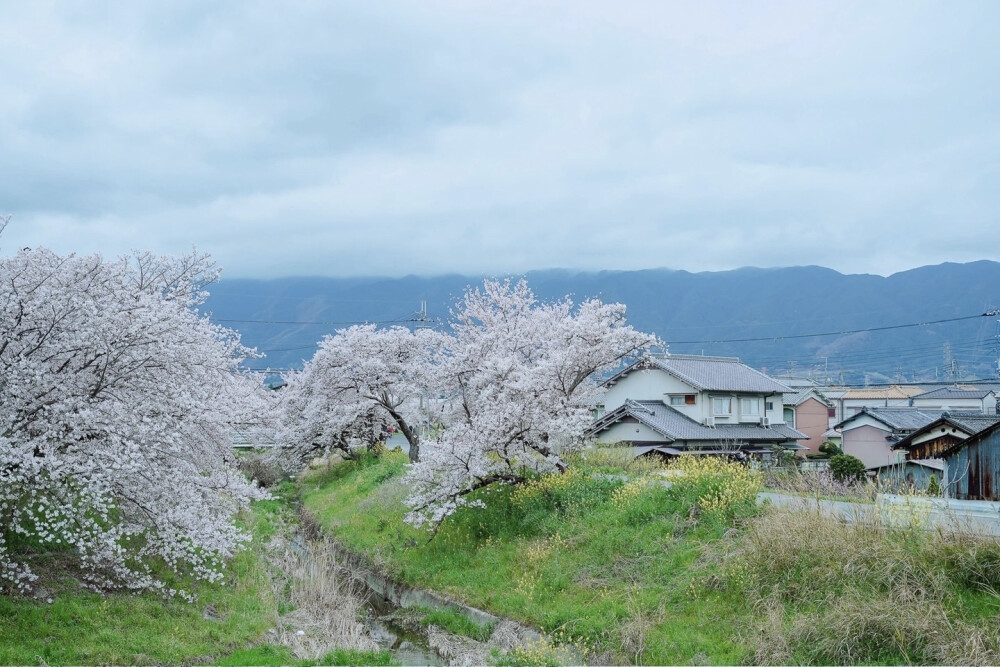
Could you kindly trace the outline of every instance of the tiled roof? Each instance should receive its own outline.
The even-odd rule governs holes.
[[[893,463],[873,467],[868,469],[870,470],[889,469],[901,466],[912,464],[928,468],[939,471],[943,471],[944,467],[944,461],[941,459],[912,459],[901,462]]]
[[[915,386],[906,386],[894,385],[889,387],[881,388],[847,389],[840,398],[846,400],[883,399],[907,399],[923,393],[923,389]]]
[[[783,404],[786,406],[797,406],[805,402],[808,398],[812,397],[825,405],[830,406],[829,401],[823,396],[813,389],[808,388],[796,393],[787,393],[783,394]]]
[[[656,355],[639,361],[609,379],[607,383],[612,384],[621,377],[635,370],[646,368],[657,368],[670,374],[700,391],[727,391],[765,393],[787,393],[791,391],[789,387],[744,364],[734,357],[714,357],[691,355]]]
[[[591,427],[590,433],[595,434],[605,430],[625,417],[632,417],[664,436],[669,441],[711,441],[780,442],[809,438],[806,435],[782,423],[768,427],[747,424],[717,425],[713,428],[699,423],[659,401],[638,401],[628,400],[625,404],[596,420]]]
[[[840,427],[865,415],[869,416],[881,422],[895,431],[912,431],[923,427],[940,418],[946,411],[933,409],[922,409],[910,407],[865,407],[862,411],[843,420],[836,428]],[[955,412],[956,415],[969,413],[961,413]]]
[[[964,389],[952,387],[945,387],[914,396],[914,399],[981,399],[994,392],[990,389]]]
[[[971,435],[978,433],[1000,422],[1000,415],[992,414],[986,414],[968,413],[956,411],[949,411],[942,414],[943,417],[967,431]]]

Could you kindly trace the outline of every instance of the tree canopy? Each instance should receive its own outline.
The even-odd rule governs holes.
[[[261,381],[238,369],[247,352],[234,332],[214,325],[196,311],[219,272],[206,255],[194,253],[176,259],[143,253],[110,261],[98,256],[63,256],[44,249],[25,250],[0,260],[0,588],[27,590],[37,576],[24,554],[43,548],[59,547],[78,557],[85,581],[94,586],[170,590],[156,573],[158,566],[210,580],[218,578],[220,560],[232,554],[244,538],[232,521],[234,512],[261,493],[233,468],[229,425],[257,421],[266,408]]]
[[[334,443],[373,408],[400,428],[410,442],[412,465],[408,473],[410,522],[434,527],[465,503],[473,492],[493,483],[519,483],[532,474],[565,470],[564,453],[580,445],[598,393],[598,373],[657,341],[652,336],[635,331],[624,323],[625,306],[591,299],[576,305],[568,297],[554,304],[539,303],[525,282],[486,281],[481,288],[469,289],[454,310],[447,331],[409,330],[401,327],[380,330],[372,325],[341,330],[325,339],[303,372],[290,378],[288,402],[293,438],[306,434]],[[416,425],[423,424],[422,441]]]

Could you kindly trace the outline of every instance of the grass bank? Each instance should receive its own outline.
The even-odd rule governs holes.
[[[717,521],[690,517],[690,504],[671,488],[670,493],[646,476],[631,481],[594,475],[582,468],[514,489],[506,487],[484,492],[485,509],[464,509],[443,524],[435,538],[404,523],[406,490],[399,480],[407,464],[404,457],[389,454],[381,459],[347,463],[316,473],[303,481],[303,504],[336,539],[410,584],[430,588],[542,629],[560,642],[573,644],[598,663],[633,661],[656,664],[677,664],[692,661],[734,664],[746,653],[731,636],[740,600],[722,591],[706,599],[691,595],[692,586],[703,571],[703,544],[719,540],[731,526],[733,517],[722,513]]]
[[[305,506],[338,541],[407,583],[435,590],[542,629],[559,643],[574,644],[594,663],[687,664],[809,664],[1000,664],[1000,626],[997,622],[1000,582],[1000,547],[995,540],[939,531],[846,525],[820,514],[756,508],[752,501],[761,480],[706,475],[665,489],[648,475],[610,476],[581,462],[566,475],[544,478],[525,486],[484,491],[485,508],[465,508],[444,523],[436,537],[405,524],[404,457],[391,454],[316,471],[303,481],[302,498]],[[536,663],[556,660],[542,646],[522,661]]]
[[[35,598],[0,596],[0,665],[174,664],[265,665],[362,664],[391,664],[389,653],[338,650],[313,660],[297,660],[290,648],[270,642],[281,614],[293,611],[284,584],[274,585],[288,578],[267,555],[268,545],[286,529],[293,516],[289,507],[296,490],[286,483],[273,500],[256,502],[240,519],[253,539],[226,567],[224,583],[215,584],[181,581],[197,598],[193,603],[152,594],[109,593],[104,595],[82,589],[74,578],[72,557],[58,551],[36,554],[36,568],[45,578]]]

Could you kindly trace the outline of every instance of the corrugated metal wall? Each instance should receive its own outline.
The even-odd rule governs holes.
[[[949,485],[949,494],[954,498],[966,500],[1000,500],[1000,430],[995,430],[980,440],[964,446],[947,458]]]

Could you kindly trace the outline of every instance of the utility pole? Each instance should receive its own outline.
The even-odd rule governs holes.
[[[430,432],[430,418],[429,414],[431,407],[429,396],[427,396],[426,390],[423,390],[418,398],[419,402],[418,409],[422,412],[424,419],[423,429],[420,435],[422,439],[427,437]],[[420,305],[420,309],[415,320],[415,330],[417,330],[429,328],[429,320],[427,316],[427,307],[426,300],[421,300]]]
[[[427,308],[426,301],[423,299],[420,303],[420,311],[417,313],[418,317],[413,321],[417,322],[416,329],[423,329],[429,327],[429,320],[427,317]]]
[[[997,361],[996,363],[997,367],[996,371],[999,378],[1000,376],[1000,318],[997,321],[997,332],[995,336],[995,350],[997,357]],[[1000,315],[1000,311],[990,311],[995,315]]]

